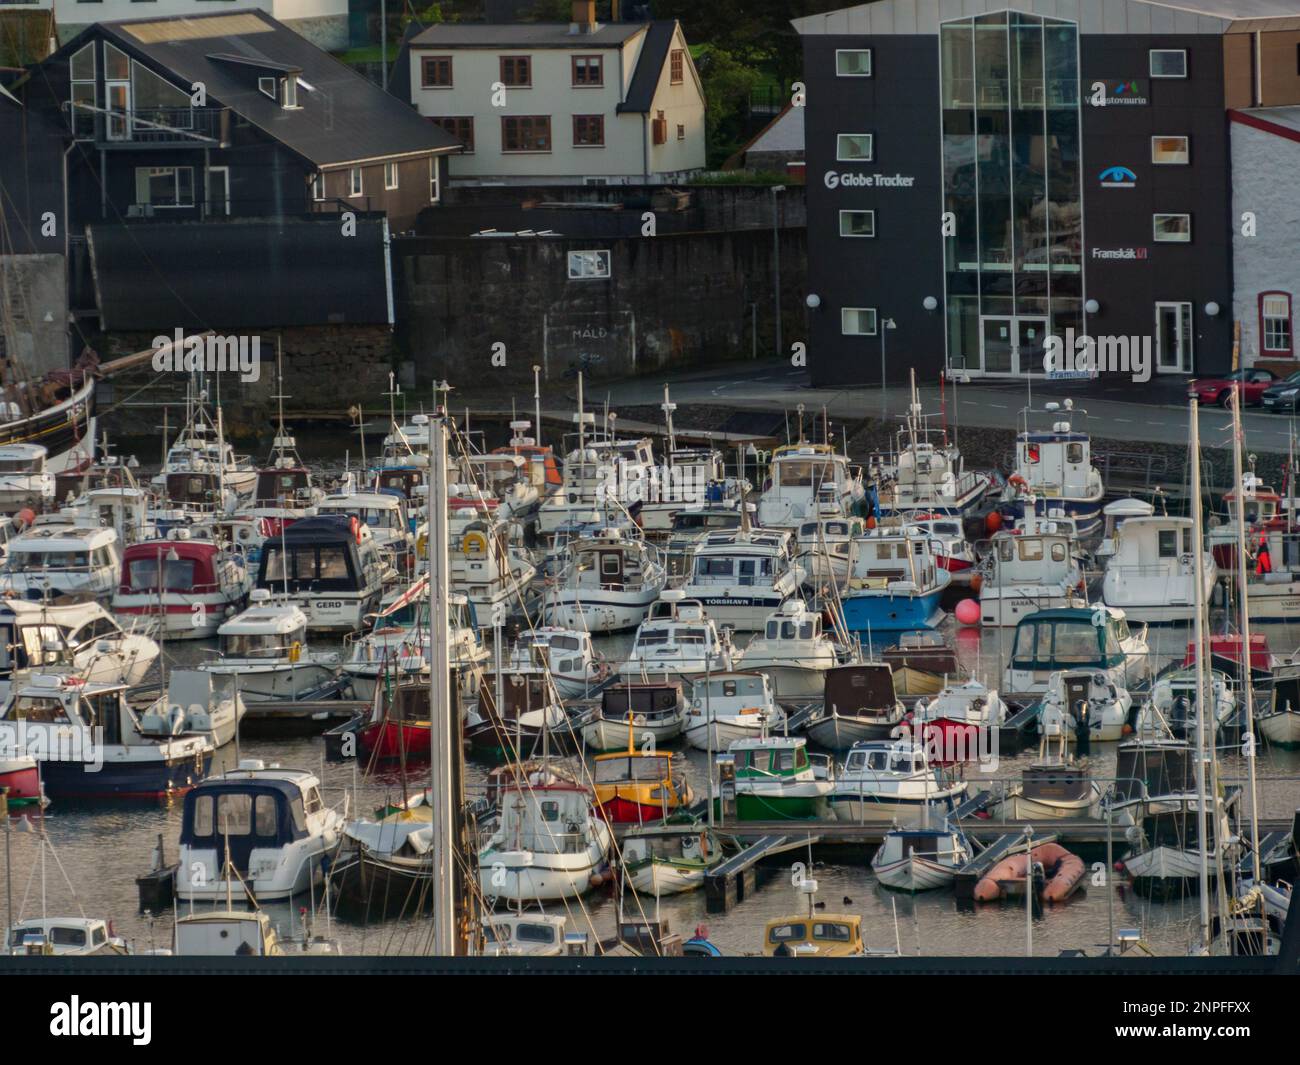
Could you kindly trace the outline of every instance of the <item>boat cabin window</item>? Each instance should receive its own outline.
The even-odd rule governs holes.
[[[551,926],[543,924],[519,924],[516,930],[515,941],[520,942],[541,943],[545,944],[554,943],[555,939],[555,931]]]
[[[1191,545],[1192,537],[1190,528],[1185,527],[1181,530],[1182,534],[1182,552],[1185,554],[1191,554]]]
[[[799,638],[803,640],[810,640],[816,638],[820,625],[820,619],[814,619],[800,623],[799,628]]]
[[[42,570],[88,569],[89,565],[89,553],[85,551],[54,551],[48,552],[30,551],[19,551],[11,549],[5,568],[8,572],[28,572]]]
[[[1043,557],[1043,543],[1041,539],[1035,538],[1026,539],[1022,538],[1018,541],[1019,545],[1019,557],[1021,561],[1030,562],[1041,561]]]
[[[301,642],[303,629],[286,635],[270,634],[235,634],[222,636],[222,652],[224,656],[239,658],[278,658],[289,649],[294,642]]]
[[[1158,530],[1158,558],[1169,558],[1176,557],[1178,553],[1177,542],[1177,530]]]
[[[839,942],[850,942],[852,938],[851,926],[847,924],[838,922],[814,922],[813,927],[813,938],[815,939]]]
[[[42,472],[44,467],[44,457],[36,457],[31,459],[17,458],[0,458],[0,474],[37,474]]]
[[[669,777],[669,761],[667,757],[650,756],[645,757],[602,759],[596,763],[595,778],[596,783],[610,783],[628,780],[646,782],[661,782]]]
[[[188,559],[178,559],[174,560],[163,558],[162,591],[190,591],[194,585],[195,569],[196,561]],[[159,591],[159,573],[158,558],[156,557],[133,559],[128,568],[130,592]]]
[[[63,656],[64,639],[62,631],[55,625],[28,625],[20,628],[22,643],[22,649],[25,653],[26,665],[33,667],[58,663]],[[21,668],[24,664],[21,655],[17,664]],[[5,631],[0,631],[0,636],[6,635]],[[7,645],[4,654],[9,654]]]
[[[961,535],[961,531],[958,525],[954,523],[934,523],[931,528],[935,534],[942,536],[957,537]]]
[[[730,558],[719,558],[705,557],[697,560],[697,576],[708,577],[729,576],[733,575],[734,561]]]
[[[802,923],[791,923],[773,926],[769,929],[768,938],[770,943],[777,943],[795,940],[801,940],[806,938],[806,925]]]
[[[903,542],[899,542],[892,544],[888,542],[876,544],[876,558],[882,560],[888,560],[893,558],[904,559],[908,557],[907,545]]]
[[[800,460],[787,460],[776,463],[776,485],[780,487],[810,487],[825,481],[833,481],[835,477],[833,463],[826,461]]]
[[[787,640],[796,638],[796,625],[792,622],[787,621],[782,623],[781,628],[781,638]]]
[[[84,947],[88,941],[85,929],[60,926],[55,925],[50,930],[50,942],[56,946]]]
[[[306,790],[303,801],[304,803],[305,813],[309,815],[317,812],[323,808],[323,803],[318,788],[313,786]]]
[[[1009,562],[1013,560],[1014,554],[1014,548],[1013,541],[1009,538],[1001,540],[999,544],[998,553],[999,561],[1004,562]]]
[[[539,803],[541,815],[543,820],[549,822],[559,821],[560,807],[558,802],[548,800]]]
[[[1079,464],[1083,462],[1084,458],[1084,449],[1082,443],[1075,442],[1067,445],[1066,452],[1066,461],[1071,464]]]
[[[70,720],[61,700],[54,698],[36,697],[20,694],[5,717],[8,721],[25,721],[37,723],[46,723],[69,724]]]
[[[780,772],[790,772],[806,768],[808,764],[807,754],[804,748],[800,747],[795,749],[784,749],[776,752],[776,770]]]
[[[318,591],[331,590],[322,582],[333,582],[336,590],[348,590],[350,583],[350,561],[347,549],[341,544],[293,544],[285,545],[271,541],[263,565],[261,583],[268,586],[288,580],[293,591],[301,584],[308,584]]]

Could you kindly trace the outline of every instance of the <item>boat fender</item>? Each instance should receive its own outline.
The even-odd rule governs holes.
[[[300,642],[294,641],[289,649],[288,657],[289,663],[297,663],[300,659],[302,647]]]
[[[360,521],[353,515],[350,519],[350,530],[358,547],[362,541],[362,535]]]

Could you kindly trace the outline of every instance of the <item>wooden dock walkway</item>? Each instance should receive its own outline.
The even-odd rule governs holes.
[[[706,908],[708,912],[726,912],[754,893],[756,886],[756,867],[760,861],[797,849],[808,847],[820,841],[816,833],[803,833],[788,829],[784,832],[759,836],[738,853],[710,871],[705,878]]]

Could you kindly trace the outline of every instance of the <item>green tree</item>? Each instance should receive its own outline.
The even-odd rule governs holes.
[[[717,166],[737,149],[743,141],[745,119],[750,93],[763,79],[762,72],[717,46],[707,46],[694,58],[702,80],[706,103],[706,129],[709,166]]]

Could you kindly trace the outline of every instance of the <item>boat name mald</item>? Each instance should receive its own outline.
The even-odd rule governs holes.
[[[151,1043],[151,1002],[82,1002],[76,994],[67,1001],[54,1002],[50,1007],[51,1019],[49,1029],[51,1036],[86,1037],[90,1036],[131,1037],[133,1045],[142,1046]]]
[[[158,335],[150,342],[153,349],[152,367],[157,372],[195,373],[238,372],[241,380],[247,383],[254,383],[260,379],[260,336],[186,335],[178,326],[171,337]]]

